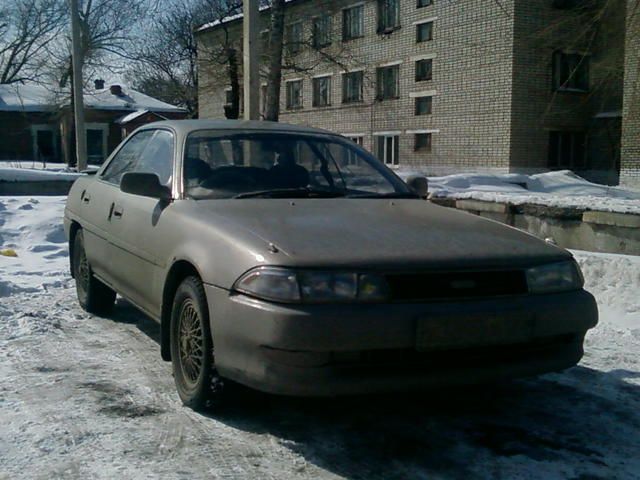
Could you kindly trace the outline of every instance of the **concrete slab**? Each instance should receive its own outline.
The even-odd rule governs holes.
[[[597,211],[588,211],[583,213],[582,219],[584,222],[605,225],[630,228],[640,228],[640,215]]]
[[[474,200],[456,200],[456,208],[470,211],[481,212],[506,213],[510,213],[510,205],[502,203],[490,202]]]

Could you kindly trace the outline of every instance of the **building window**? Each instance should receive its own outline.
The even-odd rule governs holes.
[[[434,23],[431,21],[429,22],[421,23],[416,26],[416,42],[419,43],[433,40],[433,27]]]
[[[414,152],[423,152],[427,153],[431,152],[432,148],[432,133],[416,133],[414,139]]]
[[[377,98],[380,100],[399,98],[399,65],[394,65],[392,66],[377,68]]]
[[[343,32],[342,36],[343,40],[348,40],[358,38],[364,36],[364,19],[363,15],[364,9],[364,5],[360,5],[343,10]]]
[[[352,72],[343,74],[343,103],[361,102],[363,99],[363,74],[362,70],[357,72]]]
[[[346,137],[350,140],[361,147],[363,146],[363,142],[364,136],[360,136],[362,135],[358,136],[354,136]]]
[[[295,80],[286,82],[286,109],[297,109],[302,108],[303,104],[302,93],[302,80]]]
[[[313,79],[313,103],[312,101],[314,107],[321,107],[330,105],[331,79],[330,75],[323,77],[318,77]]]
[[[233,103],[233,93],[231,89],[229,89],[225,91],[225,104],[230,105]]]
[[[346,160],[347,165],[358,165],[361,161],[356,153],[349,149],[347,155],[347,162]],[[363,142],[364,138],[363,134],[358,136],[348,136],[347,138],[357,145],[363,148]]]
[[[378,33],[389,33],[391,32],[400,26],[400,0],[378,0]]]
[[[313,44],[315,48],[321,48],[327,46],[331,44],[331,17],[328,15],[323,15],[325,16],[315,18],[313,21]]]
[[[582,132],[552,131],[549,134],[549,151],[548,166],[551,168],[557,168],[580,169],[585,167],[586,143],[586,135]]]
[[[429,6],[433,4],[433,0],[417,0],[417,8],[421,8]]]
[[[107,140],[109,129],[108,124],[104,123],[85,123],[86,133],[87,160],[89,164],[102,164],[108,155],[108,147]]]
[[[419,60],[415,62],[415,82],[421,81],[432,80],[432,73],[433,59],[422,59],[424,60]]]
[[[421,97],[415,97],[415,115],[428,115],[432,113],[432,96],[425,96]]]
[[[303,28],[302,22],[297,22],[287,26],[285,34],[286,49],[289,54],[296,54],[301,50],[303,42]]]
[[[589,57],[578,54],[569,54],[558,51],[553,53],[553,86],[555,90],[562,91],[575,91],[584,92],[588,91],[589,85]]]
[[[33,157],[36,160],[44,162],[57,161],[59,158],[59,139],[55,127],[52,125],[45,124],[41,125],[32,125]]]
[[[376,137],[376,151],[378,159],[388,165],[399,165],[399,135],[381,135]]]

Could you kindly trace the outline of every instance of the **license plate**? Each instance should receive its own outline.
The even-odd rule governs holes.
[[[518,316],[507,316],[488,313],[479,313],[453,317],[441,316],[424,317],[417,320],[417,350],[428,350],[454,348],[466,348],[470,347],[520,343],[529,341],[533,336],[534,326],[534,317],[529,314],[522,314]]]

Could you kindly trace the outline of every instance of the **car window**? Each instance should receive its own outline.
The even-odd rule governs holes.
[[[147,144],[155,132],[151,130],[146,130],[136,134],[126,141],[124,145],[110,162],[101,176],[102,179],[113,184],[119,185],[123,175],[128,172],[134,171],[135,165]]]
[[[231,198],[240,194],[277,189],[303,189],[345,196],[353,196],[373,194],[410,194],[404,183],[392,174],[372,156],[349,141],[341,138],[287,133],[265,133],[259,132],[233,133],[203,130],[189,134],[185,145],[184,176],[185,195],[190,198]]]
[[[174,142],[172,133],[166,130],[156,130],[154,135],[145,147],[138,159],[133,171],[137,172],[154,173],[158,175],[161,184],[166,185],[171,181],[173,166],[173,146]]]

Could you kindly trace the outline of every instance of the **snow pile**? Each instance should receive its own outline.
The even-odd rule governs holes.
[[[24,168],[4,167],[0,166],[0,181],[12,182],[25,181],[33,181],[37,182],[44,181],[73,181],[83,174],[74,172],[62,167],[58,171],[55,167],[43,169],[29,168]]]
[[[67,281],[68,263],[68,249],[63,228],[63,216],[65,197],[0,197],[0,249],[12,249],[16,251],[17,257],[0,256],[0,297],[5,297],[14,293],[39,291],[57,287]]]
[[[622,330],[627,329],[634,331],[640,336],[640,256],[635,256],[606,254],[590,252],[573,251],[583,270],[586,285],[591,286],[598,301],[601,316],[605,319],[606,323]]]
[[[459,174],[429,178],[429,190],[432,196],[438,198],[471,199],[486,201],[508,203],[516,205],[533,204],[555,207],[575,208],[581,210],[593,210],[640,214],[640,191],[591,183],[568,170],[563,170],[532,175],[516,174],[493,175],[489,174]],[[413,174],[420,174],[418,170],[400,169],[396,172],[404,179]]]

